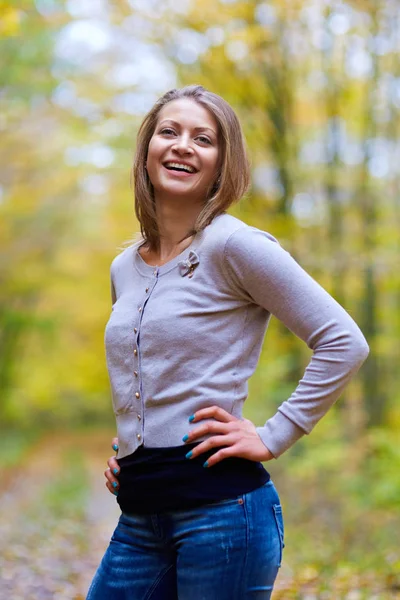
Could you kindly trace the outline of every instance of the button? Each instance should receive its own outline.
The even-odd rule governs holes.
[[[134,371],[134,376],[137,377],[138,377],[138,372],[136,371]]]
[[[139,414],[138,413],[137,418],[140,422],[141,418],[141,415]]]
[[[138,392],[135,393],[136,398],[140,399],[138,398],[140,398],[140,393]]]
[[[137,438],[140,442],[141,438],[141,434],[137,434]]]
[[[133,352],[136,357],[137,353],[137,351],[136,347],[133,351]]]
[[[146,291],[146,294],[149,290],[149,287],[147,287],[145,291]]]
[[[137,333],[137,328],[134,328],[134,333]]]
[[[157,270],[154,270],[153,273],[155,275],[157,275]]]
[[[142,307],[139,307],[138,310],[140,313],[142,311]]]

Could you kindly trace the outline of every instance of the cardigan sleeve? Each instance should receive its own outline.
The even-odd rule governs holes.
[[[115,288],[113,280],[112,273],[110,279],[111,293],[111,297],[112,305],[114,305],[116,301],[116,295]]]
[[[110,266],[110,286],[111,294],[112,308],[117,300],[117,287],[115,281],[116,283],[116,275],[118,271],[118,266],[120,262],[122,255],[122,253],[114,257],[114,258]]]
[[[238,293],[245,294],[250,300],[274,315],[297,336],[303,340],[313,352],[310,362],[292,395],[280,405],[276,413],[261,427],[257,427],[257,431],[264,444],[276,458],[285,451],[304,434],[308,434],[338,398],[351,377],[355,374],[368,355],[369,349],[365,338],[352,318],[268,233],[252,227],[242,227],[229,237],[224,247],[224,262],[227,275]]]

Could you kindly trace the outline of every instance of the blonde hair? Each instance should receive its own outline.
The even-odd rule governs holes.
[[[157,222],[153,188],[145,167],[149,144],[155,130],[159,113],[164,106],[172,101],[184,98],[191,99],[207,109],[215,118],[219,127],[220,149],[220,171],[207,197],[193,229],[186,237],[194,234],[203,229],[218,215],[222,213],[241,198],[248,188],[250,181],[250,170],[244,138],[239,121],[233,109],[223,98],[199,85],[192,85],[177,89],[173,89],[164,94],[155,104],[145,117],[138,133],[136,151],[131,176],[134,182],[135,212],[139,222],[142,236],[150,250],[159,250],[159,232]]]

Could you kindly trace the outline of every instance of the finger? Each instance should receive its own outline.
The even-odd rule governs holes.
[[[119,483],[118,481],[109,468],[105,470],[104,474],[107,480],[106,484],[106,486],[108,482],[114,491],[119,489]]]
[[[216,465],[216,464],[229,457],[238,456],[235,451],[235,445],[231,446],[220,450],[208,458],[206,462],[203,465],[203,467],[209,468]]]
[[[215,434],[228,434],[231,430],[231,423],[224,423],[217,421],[210,421],[203,424],[191,431],[183,437],[182,441],[186,442],[190,442],[206,434],[212,433]]]
[[[114,437],[112,440],[112,449],[117,452],[119,448],[119,442],[118,437]]]
[[[118,476],[120,471],[119,465],[117,460],[116,457],[113,456],[108,459],[107,463],[112,473],[116,476]]]
[[[215,405],[210,407],[204,408],[197,411],[188,419],[190,423],[197,422],[202,419],[209,418],[213,418],[219,421],[224,422],[229,422],[234,421],[238,419],[220,407]]]
[[[106,485],[107,489],[108,487],[109,492],[113,494],[114,496],[118,496],[118,490],[115,490],[107,480]]]
[[[228,435],[214,436],[197,445],[194,449],[190,450],[186,455],[186,458],[191,459],[195,458],[205,452],[217,447],[228,446],[234,444],[237,440],[237,436],[232,435]]]

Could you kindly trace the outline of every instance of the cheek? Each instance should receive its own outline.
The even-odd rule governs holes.
[[[157,150],[157,144],[156,144],[152,141],[150,141],[147,154],[147,163],[151,163],[156,157],[158,153]]]
[[[160,152],[157,144],[150,142],[149,146],[148,151],[146,162],[147,171],[151,181],[152,181],[157,171],[157,165],[159,161],[159,156]]]
[[[210,176],[214,176],[218,173],[219,163],[219,158],[218,153],[215,153],[214,156],[210,157],[208,161],[208,169]]]
[[[220,155],[220,151],[218,147],[214,147],[212,151],[209,155],[208,160],[209,164],[212,165],[214,169],[217,169],[218,165],[222,158]]]

